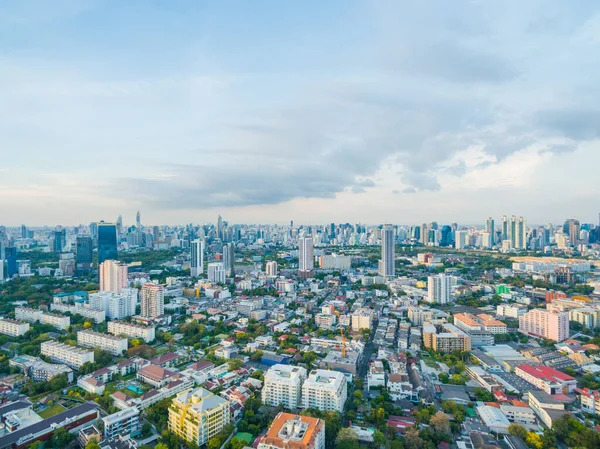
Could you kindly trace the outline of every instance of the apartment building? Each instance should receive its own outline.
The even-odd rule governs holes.
[[[44,324],[48,324],[62,330],[66,330],[70,325],[70,317],[58,314],[50,313],[42,313],[40,316],[40,323]]]
[[[347,381],[345,376],[342,372],[318,369],[312,371],[302,386],[302,408],[314,408],[323,411],[336,411],[342,414],[347,397]]]
[[[51,380],[54,377],[61,374],[66,374],[69,382],[73,382],[73,370],[65,365],[63,364],[55,364],[47,363],[40,358],[22,354],[24,355],[19,355],[9,360],[9,365],[18,367],[20,369],[28,376],[37,382],[43,382]]]
[[[568,311],[569,315],[569,320],[576,322],[589,329],[594,329],[600,327],[600,309],[594,308],[588,307],[590,308],[583,308],[571,309]]]
[[[147,326],[132,324],[120,321],[110,321],[108,324],[108,333],[116,336],[125,335],[131,338],[141,338],[147,343],[154,341],[155,337],[155,326]]]
[[[174,398],[169,409],[169,419],[168,426],[169,430],[187,442],[195,442],[199,447],[221,432],[226,425],[231,422],[231,411],[229,401],[213,394],[209,391],[199,387],[179,394]]]
[[[73,305],[58,303],[54,303],[50,305],[52,311],[65,312],[69,312],[72,314],[78,314],[86,318],[89,318],[93,320],[97,323],[105,322],[106,315],[104,310],[98,310],[78,305]]]
[[[371,329],[373,320],[374,314],[373,310],[366,308],[362,308],[355,311],[352,315],[352,331],[359,331],[362,329]]]
[[[527,307],[522,306],[518,305],[508,304],[502,304],[497,306],[496,312],[497,316],[510,318],[517,319],[528,311]]]
[[[565,415],[570,413],[564,410],[564,404],[545,392],[537,391],[528,391],[528,403],[531,408],[536,414],[539,420],[545,424],[548,428],[552,428],[553,422]]]
[[[135,436],[140,433],[141,427],[140,429],[139,410],[135,407],[130,407],[102,418],[104,425],[104,438],[106,439],[113,438],[119,435],[124,435]]]
[[[429,276],[427,284],[428,289],[427,302],[431,303],[446,304],[454,302],[455,298],[454,290],[460,279],[456,277],[443,274],[433,276]]]
[[[96,293],[90,294],[89,299],[89,304],[91,308],[98,310],[104,310],[107,318],[119,320],[130,316],[135,315],[139,291],[135,288],[123,288],[118,293],[110,291],[103,291]]]
[[[142,287],[140,295],[141,309],[141,316],[145,318],[156,318],[164,314],[164,289],[162,285],[158,285],[151,283],[147,283]]]
[[[94,352],[73,346],[68,345],[53,341],[41,342],[41,354],[47,356],[52,360],[56,362],[63,363],[72,368],[77,369],[87,362],[94,362]]]
[[[77,333],[77,344],[84,347],[99,348],[108,351],[114,355],[120,355],[128,349],[128,342],[127,338],[121,338],[114,336],[88,330],[84,330]]]
[[[437,351],[444,352],[451,352],[455,350],[464,351],[470,351],[472,347],[471,337],[461,329],[449,323],[442,323],[437,326],[433,324],[425,324],[423,327],[423,339],[425,347],[431,348]]]
[[[40,310],[27,307],[15,307],[15,319],[21,321],[33,323],[39,321],[42,313],[42,311]]]
[[[527,335],[549,339],[557,342],[561,342],[569,337],[569,314],[566,312],[561,312],[556,310],[540,309],[534,309],[519,317],[519,332]]]
[[[423,307],[415,306],[408,306],[408,318],[412,325],[417,326],[421,326],[428,321],[434,317],[434,313],[431,309]]]
[[[505,323],[495,319],[491,316],[486,314],[481,314],[475,315],[468,313],[460,313],[454,315],[454,322],[457,327],[467,332],[483,330],[492,334],[502,334],[507,332],[507,327]]]
[[[267,405],[276,406],[282,405],[290,410],[301,406],[302,386],[308,376],[305,368],[298,366],[292,366],[280,364],[276,364],[271,367],[264,376],[264,386],[262,390],[262,402]]]
[[[265,435],[256,449],[325,449],[325,424],[323,420],[316,418],[280,412],[276,417]]]
[[[327,314],[320,313],[322,314],[316,314],[314,318],[315,319],[315,323],[320,327],[329,328],[334,327],[337,322],[337,315]]]
[[[596,390],[591,390],[587,388],[577,389],[576,390],[580,400],[582,410],[587,413],[600,415],[600,391]]]
[[[547,366],[532,366],[528,364],[522,364],[515,367],[515,374],[550,395],[557,394],[570,393],[574,391],[577,386],[576,379],[562,372]]]
[[[16,337],[22,336],[28,331],[30,327],[29,323],[24,322],[10,319],[6,318],[0,318],[0,334]]]

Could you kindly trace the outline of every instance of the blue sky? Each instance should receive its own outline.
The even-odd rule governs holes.
[[[432,220],[480,223],[489,215],[522,214],[532,222],[560,221],[569,216],[596,221],[595,198],[600,182],[595,169],[600,160],[600,108],[597,104],[599,86],[600,6],[595,2],[530,1],[524,2],[446,1],[290,1],[31,1],[0,2],[0,208],[4,224],[73,224],[123,216],[131,223],[138,208],[149,224],[213,221],[218,212],[233,222],[378,222],[415,223]]]

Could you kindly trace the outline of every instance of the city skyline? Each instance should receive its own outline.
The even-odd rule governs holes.
[[[536,223],[576,216],[595,223],[595,213],[586,213],[600,182],[593,169],[600,162],[596,73],[599,61],[596,46],[600,6],[594,3],[532,2],[527,5],[456,2],[452,9],[399,2],[304,2],[297,4],[230,2],[202,4],[147,4],[140,8],[127,4],[72,0],[53,3],[9,1],[0,6],[0,24],[10,38],[1,42],[0,95],[4,98],[0,126],[5,150],[0,171],[0,209],[10,211],[7,224],[84,223],[117,216],[122,210],[145,210],[145,223],[207,222],[219,212],[234,222],[285,222],[296,216],[311,221],[419,222],[429,220],[432,208],[440,221],[478,222],[496,210],[512,210]]]

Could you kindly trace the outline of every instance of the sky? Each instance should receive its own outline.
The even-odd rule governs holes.
[[[5,0],[0,3],[0,225],[68,225],[101,220],[112,221],[121,213],[125,224],[132,224],[139,209],[145,224],[213,223],[219,213],[231,223],[414,223],[429,222],[483,223],[488,216],[523,215],[531,223],[561,222],[570,217],[597,223],[600,185],[600,5],[596,0],[464,1],[305,0],[301,1]]]

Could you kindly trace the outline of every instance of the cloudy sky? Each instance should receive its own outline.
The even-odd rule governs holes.
[[[378,222],[417,223],[425,221],[482,223],[488,215],[525,215],[530,223],[560,222],[569,216],[596,222],[600,206],[600,4],[597,0],[461,1],[341,0],[265,1],[7,0],[0,2],[0,224],[73,224],[115,219],[119,212],[131,224],[139,208],[145,224],[212,222],[218,213],[233,223],[275,223]]]

